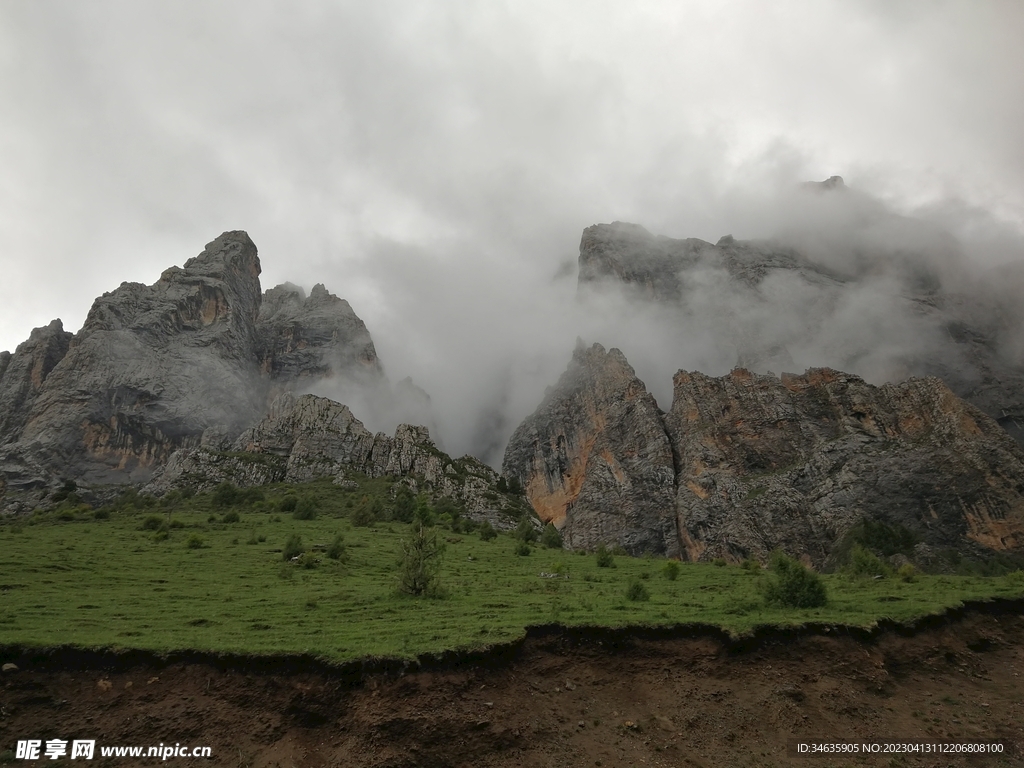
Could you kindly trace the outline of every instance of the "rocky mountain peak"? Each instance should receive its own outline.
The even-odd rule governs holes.
[[[674,473],[671,449],[656,403],[618,348],[607,351],[598,343],[588,348],[577,346],[568,367],[536,411],[517,428],[505,450],[503,473],[520,481],[540,518],[559,527],[569,547],[589,549],[603,543],[620,545],[633,553],[650,552],[672,555],[679,552],[673,511]]]
[[[271,398],[299,380],[354,371],[370,374],[370,384],[382,375],[368,331],[349,305],[319,285],[307,299],[300,288],[287,284],[268,291],[264,306],[257,249],[245,231],[230,231],[217,237],[182,267],[169,267],[154,284],[126,283],[96,299],[80,332],[72,337],[57,322],[37,331],[13,354],[0,359],[0,502],[9,503],[9,491],[38,491],[67,477],[90,483],[145,482],[178,448],[229,444],[264,412]]]
[[[814,191],[825,192],[840,190],[846,190],[847,188],[842,177],[837,175],[834,175],[823,181],[819,182],[803,182],[802,188]]]

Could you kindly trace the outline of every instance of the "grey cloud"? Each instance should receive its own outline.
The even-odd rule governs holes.
[[[681,332],[666,319],[625,306],[588,314],[575,303],[573,281],[551,278],[575,253],[582,228],[599,221],[631,220],[673,237],[786,237],[843,270],[878,247],[944,255],[928,267],[949,283],[974,278],[968,265],[1016,264],[1024,213],[1021,91],[1024,61],[1013,32],[1023,15],[1019,3],[905,4],[864,2],[687,4],[400,2],[50,2],[0,5],[0,97],[9,108],[0,122],[0,256],[7,291],[0,312],[0,348],[11,348],[56,315],[77,329],[93,297],[125,280],[153,281],[166,266],[186,260],[223,229],[246,228],[261,249],[264,284],[324,282],[366,321],[393,382],[409,374],[430,392],[450,450],[481,450],[490,433],[530,409],[563,366],[577,335],[625,348],[640,373],[663,382],[663,369],[681,365],[719,369],[732,363],[710,318],[719,318],[709,289],[706,312]],[[796,181],[839,173],[864,194],[856,211],[794,207],[788,191]],[[764,316],[720,318],[790,338],[801,318],[776,309],[782,298],[765,303]],[[869,305],[894,285],[883,269],[872,292],[846,299],[852,307]],[[914,214],[914,227],[878,213],[890,209]],[[813,359],[827,336],[819,343],[792,354]],[[630,351],[630,340],[645,333],[652,343]]]

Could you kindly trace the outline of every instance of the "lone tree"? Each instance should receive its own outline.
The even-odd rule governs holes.
[[[438,578],[444,549],[443,541],[439,543],[436,530],[425,526],[422,521],[418,520],[412,524],[410,537],[402,541],[398,575],[400,591],[415,596],[439,594]]]

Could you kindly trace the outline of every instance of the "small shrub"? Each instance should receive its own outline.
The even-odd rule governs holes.
[[[850,561],[846,569],[848,574],[855,577],[864,577],[887,576],[891,574],[891,569],[874,554],[862,545],[858,544],[853,547],[850,556]]]
[[[282,552],[282,559],[288,561],[304,553],[305,549],[300,535],[292,534],[285,543]]]
[[[62,521],[72,521],[76,519],[76,513],[72,510],[63,510],[57,514],[57,520]]]
[[[342,561],[346,558],[346,551],[342,534],[337,534],[327,549],[326,552],[327,557],[333,560]]]
[[[911,563],[904,563],[899,569],[897,573],[898,577],[903,581],[909,583],[917,582],[918,576],[917,571]]]
[[[595,554],[597,566],[603,568],[610,568],[615,567],[614,557],[611,551],[608,550],[604,544],[598,546]]]
[[[188,537],[186,544],[187,548],[192,549],[199,549],[205,547],[205,542],[200,535],[193,533]]]
[[[77,484],[72,480],[66,480],[58,491],[56,491],[52,494],[51,499],[56,502],[60,502],[66,500],[70,495],[74,494],[77,489]]]
[[[552,523],[548,523],[543,530],[541,536],[541,544],[547,548],[560,549],[563,547],[563,540],[561,535]]]
[[[169,532],[166,528],[162,528],[153,535],[153,541],[158,543],[165,541],[169,538]]]
[[[824,606],[827,602],[827,595],[824,583],[819,575],[808,569],[797,560],[777,551],[772,556],[770,566],[771,575],[762,588],[765,600],[768,604],[796,608],[810,608]]]
[[[185,528],[185,523],[180,520],[172,520],[169,524],[169,529],[181,529]]]
[[[258,545],[258,540],[254,530],[252,531],[250,536],[245,543],[248,545]]]
[[[299,566],[305,569],[315,569],[319,564],[319,560],[315,558],[313,554],[306,551],[305,553],[301,554],[297,562]]]
[[[416,509],[416,502],[411,490],[405,485],[401,485],[396,492],[392,512],[393,519],[399,522],[406,523],[412,522]]]
[[[727,561],[723,558],[715,558],[712,560],[712,564],[717,567],[724,567],[727,565]]]
[[[529,544],[525,541],[518,541],[514,549],[514,553],[518,556],[528,556],[531,554],[532,550]]]
[[[905,527],[899,524],[890,525],[880,521],[875,521],[865,518],[853,531],[855,540],[866,548],[885,556],[889,556],[899,553],[910,553],[917,542],[917,537]]]
[[[303,497],[297,504],[292,514],[293,519],[300,520],[312,520],[316,518],[317,514],[317,510],[315,502],[311,499],[307,497]]]
[[[350,518],[353,525],[359,527],[372,527],[376,520],[373,510],[370,503],[365,500],[358,505],[352,513]]]
[[[222,522],[227,523],[238,523],[240,520],[240,514],[236,511],[233,510],[223,515]]]
[[[479,532],[480,540],[487,541],[494,539],[497,535],[497,533],[490,523],[485,521],[480,525]]]
[[[282,498],[278,506],[279,511],[284,512],[294,512],[298,504],[298,497],[293,494],[288,494]]]
[[[267,536],[262,534],[257,537],[258,543],[262,543],[266,542]]]
[[[537,532],[530,517],[525,514],[521,519],[515,531],[515,537],[521,541],[527,543],[531,543],[537,541]]]
[[[673,581],[678,578],[680,571],[680,566],[678,562],[671,560],[665,564],[662,570],[664,577],[669,580]]]
[[[163,517],[156,515],[148,515],[143,521],[141,525],[141,530],[149,530],[156,531],[165,523]]]
[[[629,585],[626,592],[626,598],[632,602],[641,602],[650,600],[650,594],[646,586],[639,580],[633,580]]]
[[[217,522],[217,518],[216,515],[210,514],[207,519],[207,523],[213,523]]]
[[[225,508],[237,503],[239,495],[239,489],[230,482],[225,481],[219,484],[212,493],[211,500],[212,505],[216,508]]]
[[[111,515],[109,508],[103,507],[95,510],[93,514],[93,518],[97,520],[108,520]]]
[[[742,566],[743,569],[754,573],[760,572],[762,569],[761,563],[755,558],[748,558],[743,561]]]

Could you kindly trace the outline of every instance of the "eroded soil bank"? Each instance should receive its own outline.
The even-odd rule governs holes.
[[[836,629],[762,635],[757,641],[738,645],[717,634],[601,633],[539,629],[521,643],[489,656],[436,660],[413,672],[372,666],[338,669],[307,663],[258,665],[244,659],[152,658],[146,655],[32,654],[6,648],[3,654],[20,668],[0,675],[0,751],[13,749],[17,739],[86,738],[110,745],[186,744],[211,746],[214,759],[201,763],[226,766],[665,766],[876,765],[881,766],[1024,765],[1024,621],[1017,603],[960,611],[909,632],[888,629],[869,637]],[[1000,756],[876,756],[865,759],[792,758],[786,744],[796,736],[816,739],[1001,741],[1007,750]],[[157,765],[159,759],[97,758],[91,765]],[[198,760],[171,759],[168,764],[201,764]]]

